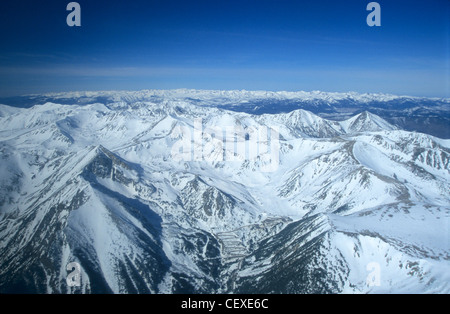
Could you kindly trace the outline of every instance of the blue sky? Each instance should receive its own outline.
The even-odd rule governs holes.
[[[69,27],[66,23],[68,1],[23,1],[2,0],[0,4],[0,97],[32,93],[84,90],[128,90],[185,88],[208,89],[283,90],[305,90],[375,92],[434,97],[450,97],[449,65],[450,53],[449,49],[450,0],[413,1],[397,0],[376,1],[381,5],[381,27],[369,27],[366,23],[368,0],[333,1],[329,0],[302,1],[228,0],[187,1],[153,0],[114,1],[80,0],[82,27]]]

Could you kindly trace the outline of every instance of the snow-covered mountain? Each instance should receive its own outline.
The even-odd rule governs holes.
[[[300,109],[309,111],[323,118],[341,121],[346,120],[365,111],[375,114],[387,121],[405,130],[430,134],[439,138],[450,139],[450,98],[434,98],[403,96],[384,94],[362,94],[354,92],[347,92],[343,93],[315,91],[283,92],[232,90],[196,90],[180,89],[176,90],[111,91],[91,92],[54,93],[0,99],[0,103],[8,104],[17,107],[28,108],[38,104],[43,104],[50,102],[61,104],[90,104],[99,102],[107,105],[111,103],[124,102],[129,104],[139,102],[151,102],[160,104],[166,102],[183,102],[199,106],[212,107],[253,114],[269,114],[288,113]]]
[[[79,293],[355,293],[392,292],[450,293],[450,245],[449,241],[450,185],[450,141],[424,134],[404,131],[372,113],[364,111],[345,120],[328,120],[302,109],[276,114],[255,114],[222,109],[220,99],[273,98],[282,96],[267,92],[223,92],[178,90],[170,91],[64,93],[50,95],[55,102],[21,109],[0,105],[0,292]],[[81,286],[68,286],[68,265],[74,262],[80,264]]]

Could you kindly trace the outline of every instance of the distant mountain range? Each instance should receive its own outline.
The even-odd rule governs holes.
[[[148,90],[133,92],[123,91],[57,93],[41,95],[33,95],[0,99],[0,103],[18,107],[28,108],[37,104],[44,104],[49,101],[61,104],[86,104],[98,102],[106,104],[122,101],[129,103],[144,101],[151,101],[157,103],[169,100],[174,101],[181,101],[203,106],[209,106],[253,114],[268,114],[287,113],[299,109],[307,110],[323,118],[341,121],[349,118],[364,111],[368,111],[381,117],[390,123],[404,130],[424,133],[446,139],[450,139],[450,98],[432,98],[390,95],[386,94],[361,94],[353,92],[343,93],[335,93],[315,91],[311,92],[279,92],[257,91],[224,91],[192,90],[182,89],[178,90]]]
[[[449,104],[449,100],[358,94],[172,90],[168,91],[61,93],[8,99],[15,107],[0,104],[0,293],[384,293],[450,293],[450,175]],[[80,265],[80,285],[67,285],[71,262]]]

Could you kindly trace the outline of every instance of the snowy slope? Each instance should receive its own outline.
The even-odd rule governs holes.
[[[301,109],[287,113],[258,115],[219,109],[221,101],[232,98],[239,103],[255,98],[273,99],[299,96],[291,93],[177,90],[173,91],[54,93],[53,99],[81,99],[72,105],[49,103],[21,110],[1,105],[0,112],[0,292],[84,293],[231,293],[235,292],[300,293],[450,292],[449,232],[450,142],[424,134],[403,131],[370,112],[365,112],[340,122],[328,120]],[[75,261],[81,265],[81,287],[68,287],[66,265]],[[382,282],[375,286],[367,283],[368,266],[378,266]],[[368,101],[393,97],[386,95],[360,95],[351,93],[345,96]],[[300,96],[335,99],[342,96],[316,92]],[[249,150],[255,138],[259,140],[255,157]],[[99,102],[99,96],[114,100],[107,103]],[[192,98],[202,98],[197,105]]]

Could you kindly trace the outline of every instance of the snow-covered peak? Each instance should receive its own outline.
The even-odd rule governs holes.
[[[347,134],[348,133],[370,132],[379,131],[386,131],[398,129],[389,123],[378,116],[366,111],[365,111],[347,120],[340,123]]]

